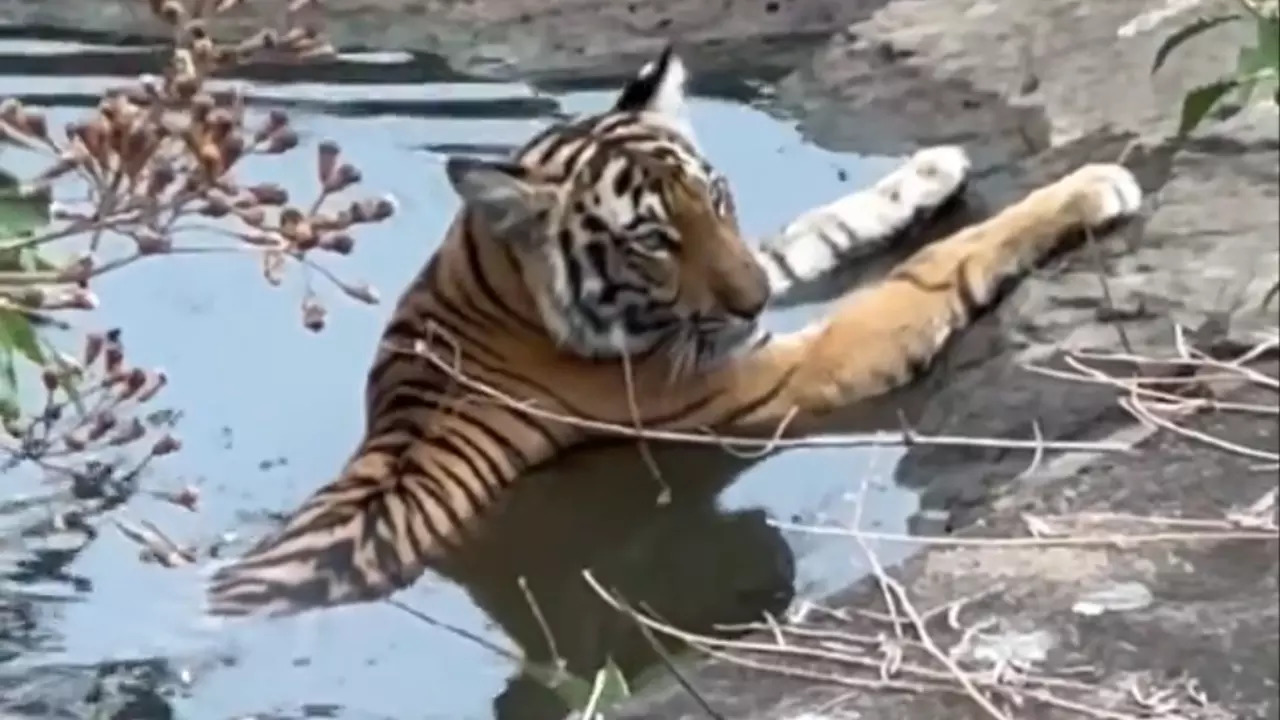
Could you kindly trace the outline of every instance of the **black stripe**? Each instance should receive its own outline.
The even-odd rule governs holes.
[[[790,264],[786,258],[784,249],[769,248],[763,251],[765,255],[772,259],[779,268],[786,275],[793,281],[800,281],[800,276]]]
[[[494,483],[487,481],[473,462],[455,447],[452,441],[441,435],[424,439],[424,443],[430,446],[435,455],[431,458],[435,469],[443,478],[432,476],[434,481],[440,482],[444,480],[461,490],[471,504],[470,511],[472,515],[478,515],[496,500],[496,496],[490,494]],[[446,456],[464,464],[466,472],[457,471],[445,463]],[[479,483],[479,490],[468,480],[468,476]]]
[[[442,327],[456,339],[456,345],[464,357],[468,357],[470,352],[477,349],[482,350],[492,358],[501,360],[503,355],[476,336],[463,330],[461,323],[467,323],[471,318],[459,308],[442,293],[438,293],[433,296],[434,301],[439,305],[441,310],[460,321],[460,324],[444,319],[440,313],[426,312],[425,317],[429,323],[434,323]],[[452,352],[454,348],[448,348]]]
[[[400,482],[408,482],[410,475],[416,475],[416,479],[422,479],[417,485],[436,501],[438,507],[453,525],[455,530],[461,527],[465,521],[451,501],[445,485],[438,482],[438,476],[430,471],[409,454],[404,454],[398,458],[395,470]],[[437,531],[437,535],[443,538],[448,532],[442,533]],[[427,520],[431,519],[428,513]]]
[[[570,295],[575,298],[581,297],[582,289],[582,274],[574,255],[573,238],[571,232],[566,229],[562,229],[557,236],[558,245],[565,265]]]
[[[648,416],[644,418],[646,425],[664,425],[694,414],[706,407],[715,400],[714,394],[706,394],[667,414],[656,416]]]
[[[590,137],[582,137],[573,139],[578,143],[563,161],[564,169],[568,176],[574,175],[583,161],[583,157],[590,151],[598,148],[598,145],[592,141]]]
[[[499,460],[492,455],[496,451],[500,451],[508,461],[523,466],[530,462],[521,449],[499,432],[485,422],[475,422],[471,417],[465,417],[464,420],[492,446],[488,448],[482,447],[472,435],[460,429],[455,433],[446,436],[456,443],[465,447],[486,466],[489,476],[504,485],[511,474],[503,470]]]
[[[389,504],[392,499],[390,492],[375,492],[366,499],[361,520],[362,525],[357,539],[361,546],[370,549],[376,559],[377,569],[394,568],[399,564],[396,556],[394,544],[397,537],[395,524],[392,520]],[[379,530],[380,525],[385,525],[390,536],[390,542]]]
[[[815,237],[831,251],[833,260],[839,260],[844,252],[838,243],[821,230],[814,233]]]
[[[431,495],[425,484],[402,481],[404,486],[399,490],[411,511],[416,513],[421,518],[427,536],[420,538],[415,536],[414,540],[416,545],[415,550],[426,553],[428,544],[439,541],[446,535],[442,529],[436,525],[427,505],[427,499],[420,493]]]
[[[401,416],[386,416],[375,418],[370,429],[370,433],[388,433],[401,432],[413,438],[413,442],[420,440],[426,430],[412,417]]]
[[[800,367],[798,363],[791,366],[777,382],[765,392],[744,404],[739,405],[722,421],[721,425],[731,425],[750,415],[776,399],[787,387]]]
[[[503,486],[501,480],[506,474],[485,458],[486,466],[489,471],[488,477],[477,462],[461,449],[456,435],[439,435],[423,440],[441,456],[436,458],[437,468],[463,489],[473,504],[473,512],[477,513],[497,499],[494,489]],[[458,472],[444,463],[445,455],[461,463],[467,472]],[[479,491],[468,481],[467,475],[479,483]]]
[[[420,395],[418,389],[404,384],[398,384],[383,393],[379,393],[375,401],[372,405],[372,414],[375,419],[374,428],[382,429],[380,419],[403,415],[417,410],[435,410],[439,408],[439,401],[433,398]]]
[[[528,319],[522,314],[509,306],[492,285],[480,254],[474,225],[477,214],[472,212],[472,220],[463,224],[462,240],[468,268],[479,290],[487,301],[505,315],[526,328],[535,332],[540,332],[544,330],[541,325]],[[517,277],[518,282],[523,280]]]
[[[556,153],[567,144],[576,140],[580,133],[576,133],[573,126],[561,126],[548,129],[546,133],[537,139],[539,143],[546,143],[541,151],[533,158],[533,162],[538,165],[548,165]],[[532,152],[536,145],[530,145],[527,152]],[[521,153],[522,160],[526,153]]]
[[[848,245],[845,251],[847,253],[857,253],[860,249],[865,251],[864,244],[871,244],[852,229],[853,228],[838,218],[833,218],[833,222],[834,228],[838,231],[846,238]]]
[[[480,429],[496,442],[510,448],[513,456],[527,465],[532,460],[524,455],[522,450],[513,444],[502,434],[491,428],[482,416],[471,415],[469,406],[462,403],[451,403],[447,411]],[[534,434],[540,436],[552,449],[562,450],[560,440],[535,417],[515,409],[505,410],[505,416],[520,423]],[[415,377],[402,379],[396,388],[387,393],[392,395],[401,394],[395,391],[402,389],[423,394],[438,392],[432,382],[425,378]],[[492,370],[477,362],[471,361],[485,372],[503,377],[507,385],[523,382],[535,388],[537,392],[549,393],[549,389],[518,376],[505,374],[498,370]],[[419,396],[418,403],[424,409],[439,410],[443,407],[439,399]],[[390,432],[398,423],[385,428],[379,418],[374,427],[383,432]],[[414,422],[411,433],[415,438],[421,435],[423,429]]]

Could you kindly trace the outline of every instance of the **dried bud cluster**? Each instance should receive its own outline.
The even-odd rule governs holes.
[[[283,111],[273,110],[260,120],[251,120],[239,91],[215,86],[214,76],[244,63],[267,59],[275,62],[332,57],[335,50],[303,13],[319,6],[318,0],[286,0],[284,29],[265,28],[238,42],[220,42],[211,31],[220,17],[244,4],[244,0],[145,0],[152,15],[172,30],[172,48],[165,66],[127,86],[110,90],[84,119],[51,130],[46,114],[15,99],[0,99],[0,143],[14,142],[47,155],[50,163],[20,188],[25,194],[50,199],[54,183],[71,176],[86,183],[91,193],[84,204],[49,207],[56,226],[22,238],[23,250],[73,235],[88,239],[86,252],[57,265],[44,262],[15,282],[0,282],[0,300],[35,312],[96,308],[99,300],[89,287],[94,278],[143,256],[182,252],[173,235],[179,228],[226,222],[234,226],[228,236],[259,253],[267,280],[278,284],[289,261],[312,265],[350,297],[365,303],[378,303],[376,291],[363,284],[342,282],[307,255],[312,249],[345,256],[355,248],[355,227],[387,220],[397,209],[390,199],[337,199],[363,180],[359,168],[344,159],[338,144],[326,140],[317,147],[316,172],[319,195],[313,202],[298,201],[278,183],[238,183],[236,172],[248,155],[281,155],[299,146],[299,136]],[[76,359],[56,352],[39,374],[45,397],[43,409],[29,417],[4,419],[0,429],[12,438],[4,445],[16,461],[32,460],[70,481],[71,495],[78,501],[99,499],[106,508],[111,486],[127,486],[149,460],[181,450],[181,441],[168,429],[172,413],[148,409],[167,384],[166,374],[129,363],[119,330],[88,334]],[[193,561],[195,549],[177,545],[147,522],[131,525],[116,523],[125,535],[145,546],[145,556],[171,566]],[[315,332],[323,328],[328,312],[308,283],[302,303],[302,324]],[[196,510],[200,491],[189,484],[176,491],[150,493],[182,508]],[[55,515],[62,527],[92,532],[86,505]],[[100,242],[118,242],[121,237],[133,242],[134,254],[116,260],[98,256]],[[130,469],[104,456],[134,448],[141,459]]]
[[[173,29],[173,51],[161,75],[143,75],[134,85],[109,91],[88,118],[66,125],[63,138],[52,137],[44,114],[12,98],[0,104],[0,132],[54,156],[49,166],[27,184],[28,192],[50,192],[50,185],[67,174],[88,181],[93,194],[83,209],[58,208],[57,217],[75,231],[107,231],[131,239],[137,256],[164,255],[178,251],[173,235],[177,219],[192,215],[238,223],[232,235],[262,253],[262,272],[270,283],[280,283],[289,261],[314,262],[304,257],[312,249],[345,256],[355,248],[354,226],[384,221],[394,213],[394,204],[386,199],[347,200],[335,208],[335,196],[362,182],[361,170],[344,158],[337,143],[327,140],[317,146],[316,170],[320,196],[311,203],[299,203],[276,183],[239,184],[233,174],[241,160],[250,154],[277,155],[297,148],[300,139],[284,111],[272,110],[256,123],[247,117],[245,100],[236,90],[213,88],[208,81],[217,72],[254,59],[307,59],[333,53],[314,25],[299,21],[300,14],[319,5],[312,0],[294,0],[287,5],[285,30],[264,29],[238,43],[218,43],[209,30],[218,17],[242,5],[238,0],[147,0],[150,13]],[[28,287],[1,295],[34,310],[92,309],[98,300],[87,288],[91,279],[123,263],[96,266],[91,254],[50,277],[49,285],[75,285],[71,289]],[[333,280],[345,294],[362,302],[376,302],[376,294],[366,287]],[[322,327],[322,311],[305,310],[307,327]]]
[[[73,176],[90,187],[86,202],[50,208],[57,226],[22,239],[28,248],[70,236],[84,237],[88,247],[65,263],[45,264],[17,282],[0,283],[0,300],[31,311],[92,310],[99,302],[89,285],[96,277],[141,257],[182,252],[175,242],[175,229],[228,222],[233,240],[258,252],[268,281],[279,283],[290,261],[317,266],[311,250],[344,255],[354,251],[356,227],[383,221],[395,214],[395,203],[385,198],[339,198],[362,181],[362,174],[333,141],[320,142],[316,150],[317,198],[299,200],[278,183],[239,181],[235,178],[245,156],[287,154],[299,145],[299,136],[284,111],[272,110],[259,119],[249,115],[244,97],[234,88],[215,85],[214,75],[255,60],[304,60],[332,56],[333,49],[314,25],[301,21],[301,13],[319,5],[313,0],[289,0],[283,30],[265,28],[239,42],[220,42],[211,31],[220,16],[239,7],[243,0],[146,0],[150,12],[172,29],[172,49],[165,66],[124,87],[109,90],[86,116],[61,128],[50,128],[46,113],[17,99],[0,99],[0,142],[16,142],[48,156],[49,165],[22,185],[23,193],[51,198],[54,183]],[[97,488],[119,470],[96,455],[144,444],[145,460],[178,451],[182,443],[163,426],[162,413],[142,413],[168,382],[164,373],[130,365],[118,330],[87,335],[80,358],[57,357],[39,375],[46,396],[43,410],[30,417],[5,421],[2,430],[12,436],[15,457],[57,467]],[[308,283],[303,301],[303,325],[315,331],[324,327],[327,311]],[[319,267],[347,296],[366,303],[378,303],[377,293],[367,285],[343,282]],[[118,242],[121,237],[133,242],[134,255],[110,260],[98,255],[100,242]],[[174,497],[177,504],[194,508],[198,495],[192,489]]]
[[[107,450],[133,446],[150,438],[148,458],[170,453],[180,448],[180,442],[157,423],[142,419],[140,413],[168,383],[164,372],[129,366],[119,330],[114,329],[107,332],[87,334],[80,358],[59,356],[41,371],[41,381],[45,391],[44,409],[32,419],[6,421],[4,431],[19,442],[25,456],[50,464],[52,458],[80,463],[64,469],[75,478],[98,474],[106,466],[92,456]]]

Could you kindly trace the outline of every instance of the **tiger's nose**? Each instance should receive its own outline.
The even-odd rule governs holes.
[[[763,311],[767,302],[767,295],[759,294],[753,294],[739,298],[735,302],[726,304],[725,308],[728,313],[738,319],[746,321],[756,320]]]
[[[762,268],[753,262],[741,272],[736,274],[735,281],[730,283],[721,294],[721,301],[726,312],[739,319],[748,321],[755,320],[762,313],[770,298],[770,289],[767,275]]]

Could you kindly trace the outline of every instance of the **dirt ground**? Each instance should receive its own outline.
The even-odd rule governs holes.
[[[1141,439],[1138,454],[1051,461],[1022,483],[1026,454],[913,448],[898,470],[897,481],[922,488],[921,531],[960,530],[995,536],[1028,533],[1024,513],[1110,512],[1219,518],[1276,487],[1275,472],[1252,469],[1260,462],[1163,431],[1142,430],[1120,409],[1114,387],[1044,379],[1024,366],[1066,349],[1168,354],[1175,322],[1210,340],[1247,342],[1255,331],[1277,327],[1276,305],[1260,305],[1280,266],[1280,142],[1274,104],[1207,127],[1176,154],[1169,142],[1183,92],[1232,68],[1236,48],[1229,28],[1185,45],[1154,79],[1148,72],[1157,44],[1189,14],[1128,38],[1118,32],[1157,0],[778,0],[573,0],[351,0],[330,3],[329,30],[341,45],[439,52],[458,70],[544,79],[628,70],[667,36],[680,37],[695,72],[731,67],[747,56],[773,66],[775,106],[797,117],[805,134],[825,148],[901,154],[924,144],[962,142],[976,159],[975,193],[995,205],[1084,161],[1122,159],[1138,173],[1151,199],[1146,220],[1040,274],[1011,297],[1001,311],[963,341],[943,370],[946,380],[915,423],[926,431],[1027,438],[1034,420],[1048,439]],[[1057,678],[1052,697],[1095,709],[1071,712],[1029,701],[1015,718],[1280,718],[1276,541],[1250,540],[1057,547],[937,546],[915,557],[899,575],[918,606],[931,608],[999,582],[1001,592],[964,607],[956,622],[993,621],[980,638],[1000,637],[1030,653],[1031,675]],[[960,693],[882,691],[746,669],[721,659],[689,669],[689,680],[725,718],[988,718]],[[1278,438],[1274,417],[1221,412],[1192,420],[1201,431],[1275,453]],[[74,28],[84,5],[66,0],[0,0],[0,21]],[[707,718],[707,714],[673,682],[632,703],[620,718]],[[1070,608],[1085,592],[1118,584],[1150,597],[1138,608],[1085,617]],[[99,0],[97,27],[135,35],[155,34],[135,0]],[[836,608],[884,607],[879,589],[867,582],[825,602]],[[833,672],[833,665],[772,657],[792,672]],[[893,633],[865,620],[842,623],[844,632]],[[1255,390],[1239,401],[1276,406],[1275,393]],[[930,625],[945,648],[955,637],[940,618]],[[1231,3],[1218,0],[1199,9],[1206,14]],[[1163,706],[1149,696],[1172,688]]]

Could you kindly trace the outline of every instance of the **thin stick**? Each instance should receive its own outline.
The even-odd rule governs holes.
[[[1135,396],[1132,395],[1128,398],[1121,398],[1120,403],[1121,407],[1133,414],[1137,419],[1148,422],[1187,438],[1193,439],[1215,447],[1248,457],[1270,462],[1280,461],[1280,454],[1255,449],[1225,440],[1204,432],[1184,427],[1158,416],[1152,412]]]
[[[660,491],[655,504],[660,507],[668,505],[672,498],[672,489],[666,481],[659,465],[646,439],[646,433],[636,399],[632,367],[629,353],[623,350],[621,354],[625,393],[639,451],[641,456],[652,476],[660,486]],[[624,347],[620,341],[617,346]]]
[[[633,614],[633,619],[659,632],[682,641],[697,651],[727,663],[791,678],[820,682],[865,690],[892,690],[917,693],[934,691],[953,695],[966,694],[962,687],[957,687],[955,674],[906,662],[898,666],[898,670],[921,679],[913,681],[884,678],[875,680],[768,663],[740,656],[730,651],[760,653],[830,662],[869,671],[879,669],[883,663],[870,657],[827,649],[710,637],[682,630],[638,612],[603,588],[589,570],[582,570],[583,577],[604,602],[622,613]],[[1089,707],[1053,696],[1048,691],[1053,688],[1083,692],[1096,691],[1093,687],[1079,682],[1031,674],[1019,676],[1034,688],[1019,687],[1015,692],[1026,696],[1029,692],[1042,702],[1072,709],[1106,720],[1138,720],[1132,716]],[[1001,694],[1014,695],[1015,690],[1004,687],[995,679],[977,677],[972,680],[973,684]],[[909,642],[915,648],[919,643]]]
[[[992,717],[998,720],[1011,720],[1008,715],[995,705],[973,682],[968,673],[961,669],[951,657],[938,646],[927,629],[925,622],[911,601],[904,586],[886,573],[877,577],[880,581],[888,583],[899,599],[899,604],[911,619],[920,641],[931,655],[951,672],[972,699]]]
[[[1280,537],[1280,533],[1259,531],[1233,531],[1173,532],[1127,535],[1120,534],[1087,536],[1045,537],[1008,537],[918,536],[872,531],[859,531],[841,527],[814,526],[769,519],[768,524],[779,529],[818,535],[849,537],[861,536],[868,539],[932,546],[1029,547],[1127,545],[1172,542],[1191,542],[1221,540],[1275,540]]]
[[[1038,470],[1042,463],[1044,455],[1043,448],[1043,434],[1040,428],[1038,421],[1033,421],[1032,426],[1035,438],[1040,443],[1035,452],[1032,459],[1026,468],[1015,478],[1015,482],[1019,482],[1031,476]]]
[[[1146,377],[1120,378],[1108,375],[1100,370],[1085,365],[1076,358],[1068,357],[1063,360],[1081,374],[1075,374],[1053,368],[1029,364],[1022,366],[1027,370],[1044,376],[1071,381],[1103,384],[1115,387],[1126,392],[1139,394],[1157,400],[1182,404],[1192,408],[1200,408],[1224,411],[1237,411],[1270,415],[1280,415],[1280,407],[1246,403],[1238,403],[1208,398],[1191,398],[1142,387],[1141,384],[1189,384],[1194,381],[1188,378],[1168,378]],[[1238,374],[1219,378],[1224,379],[1239,379]],[[1194,380],[1205,382],[1213,378],[1199,377]]]
[[[921,617],[902,584],[888,574],[867,541],[867,537],[859,532],[854,534],[854,538],[863,551],[876,577],[878,586],[885,597],[886,607],[895,617],[900,608],[910,619],[920,642],[926,651],[951,672],[969,696],[995,720],[1011,720],[1008,716],[977,688],[966,673],[944,652],[937,646],[927,628],[925,620]],[[853,529],[859,530],[869,482],[864,475],[855,511]],[[899,641],[904,640],[901,623],[895,622],[892,627]],[[883,679],[887,679],[887,671],[881,670]],[[894,662],[895,669],[901,662]]]
[[[894,597],[883,584],[878,584],[888,613],[893,620],[891,627],[898,641],[902,642],[904,638],[902,627]],[[863,510],[869,488],[868,471],[860,485],[853,516],[852,527],[860,529]],[[884,569],[880,564],[878,558],[871,549],[866,537],[860,534],[855,536],[855,540],[863,551],[877,578],[884,574]],[[871,462],[869,470],[873,469],[878,461],[878,457]]]
[[[1118,310],[1114,302],[1107,279],[1107,270],[1101,247],[1090,227],[1085,224],[1084,229],[1087,243],[1096,265],[1097,276],[1106,307],[1111,315],[1111,323],[1115,329],[1122,346],[1129,352],[1134,352],[1131,344],[1118,315]]]
[[[598,716],[596,712],[596,708],[602,695],[607,677],[605,668],[601,668],[595,675],[590,694],[581,714],[582,720],[596,720]]]
[[[779,422],[768,442],[757,449],[747,450],[738,450],[726,442],[720,443],[721,449],[731,455],[745,459],[757,459],[768,455],[776,450],[786,430],[799,412],[799,407],[792,407]]]
[[[1105,512],[1083,512],[1041,516],[1044,520],[1054,520],[1067,521],[1074,520],[1100,522],[1111,521],[1122,521],[1151,524],[1214,529],[1230,529],[1235,526],[1225,520],[1210,518],[1189,518],[1166,516],[1148,516],[1131,513],[1107,511]]]
[[[679,671],[674,660],[653,634],[651,629],[641,620],[638,612],[627,603],[619,603],[626,610],[625,614],[635,623],[639,631],[655,652],[664,667],[684,690],[700,707],[710,720],[727,720],[724,716],[712,707],[709,701],[702,695],[685,675]],[[588,716],[585,720],[591,720]]]
[[[423,612],[409,606],[401,601],[387,598],[386,603],[400,610],[421,621],[446,631],[476,644],[505,659],[517,664],[525,662],[522,657],[494,643],[471,632],[432,617]]]
[[[558,672],[564,673],[566,666],[566,662],[559,652],[555,638],[547,621],[528,584],[526,577],[522,575],[517,578],[517,582],[532,613],[544,637]]]
[[[815,435],[806,437],[771,440],[748,436],[729,436],[646,429],[643,434],[647,439],[678,443],[721,446],[728,444],[756,448],[771,446],[775,448],[815,447],[920,446],[971,447],[1018,450],[1035,450],[1039,448],[1064,452],[1133,452],[1130,445],[1112,442],[1044,441],[919,434],[907,427],[896,433],[887,432],[853,435]],[[423,340],[413,342],[413,348],[404,348],[391,343],[383,343],[391,351],[412,354],[425,359],[469,389],[533,416],[596,432],[626,437],[635,437],[635,429],[622,424],[578,417],[536,407],[532,402],[519,400],[482,382],[473,379],[441,360]]]

